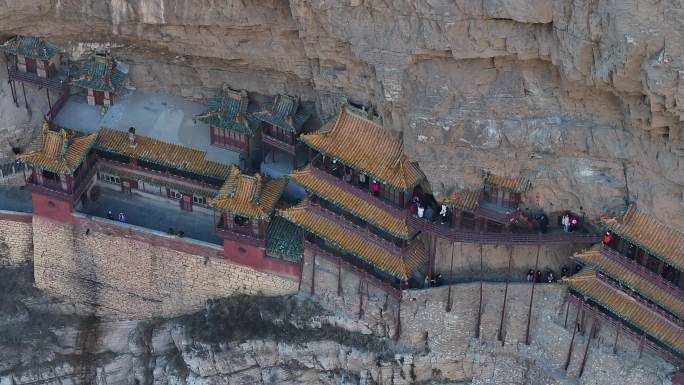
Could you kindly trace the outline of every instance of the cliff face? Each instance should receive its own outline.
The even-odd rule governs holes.
[[[131,81],[137,87],[175,93],[194,98],[205,97],[225,82],[261,96],[287,91],[314,103],[323,120],[332,117],[343,96],[376,107],[388,128],[402,138],[407,152],[420,163],[437,195],[478,184],[481,168],[509,175],[523,174],[535,182],[530,201],[536,199],[548,210],[566,208],[595,215],[619,209],[632,201],[674,226],[684,226],[684,114],[683,45],[684,2],[680,1],[474,0],[291,0],[191,1],[181,0],[118,0],[114,1],[34,0],[8,1],[0,10],[0,33],[40,34],[64,46],[76,57],[88,49],[109,44],[115,54],[132,63]]]

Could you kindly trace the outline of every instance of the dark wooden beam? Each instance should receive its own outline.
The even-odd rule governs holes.
[[[578,304],[577,309],[577,311],[575,320],[573,324],[573,331],[570,343],[570,346],[567,354],[566,359],[564,366],[564,371],[565,369],[566,373],[570,363],[573,350],[575,337],[578,326],[579,317],[580,309]]]
[[[449,283],[448,290],[447,302],[446,307],[446,312],[450,312],[451,310],[451,293],[452,287],[451,283]],[[454,251],[455,246],[452,242],[451,254],[451,258],[449,274],[449,278],[451,281],[453,269]]]
[[[530,326],[531,320],[532,311],[536,281],[537,278],[536,273],[538,269],[539,256],[540,252],[540,245],[537,245],[537,249],[535,265],[535,276],[533,280],[532,285],[530,299],[528,309],[527,324],[526,328],[525,345],[529,345]]]
[[[508,268],[506,277],[503,304],[501,313],[500,322],[498,333],[498,340],[501,341],[503,347],[505,340],[503,333],[503,328],[506,309],[507,299],[507,295],[509,283],[511,269],[513,249],[512,243],[509,247],[509,253]]]
[[[481,243],[479,244],[480,256],[480,274],[479,279],[480,283],[479,292],[479,302],[477,318],[476,331],[476,338],[480,338],[481,315],[483,298],[483,248]]]

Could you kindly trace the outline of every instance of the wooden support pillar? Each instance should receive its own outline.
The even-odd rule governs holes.
[[[506,309],[507,299],[507,294],[509,283],[511,269],[513,249],[512,243],[509,247],[509,253],[508,268],[506,277],[504,295],[502,308],[499,328],[498,333],[498,340],[501,341],[503,347],[505,342],[505,338],[503,334],[503,328]]]
[[[450,312],[451,310],[451,293],[452,287],[451,282],[449,284],[446,308],[446,312]],[[449,278],[451,281],[452,275],[453,270],[454,250],[455,246],[452,242],[451,254],[451,258],[449,274]]]
[[[596,320],[594,319],[592,323],[591,329],[589,334],[589,338],[587,338],[587,342],[585,348],[582,361],[580,367],[580,369],[578,377],[582,377],[586,363],[588,352],[595,329]]]
[[[575,320],[573,324],[573,331],[570,343],[570,346],[567,354],[566,361],[564,365],[564,369],[566,372],[568,368],[570,363],[574,345],[574,341],[576,333],[578,326],[579,314],[580,310],[580,306],[578,304],[577,309],[577,311]]]
[[[620,328],[620,326],[616,324],[616,333],[613,346],[613,354],[617,354],[617,346],[619,334]]]
[[[480,256],[480,274],[479,279],[480,283],[479,294],[479,302],[477,318],[476,331],[476,338],[480,338],[481,315],[483,298],[483,250],[482,243],[479,244]]]
[[[536,283],[536,271],[538,270],[538,266],[540,250],[541,245],[538,244],[536,256],[535,267],[535,277],[532,282],[532,285],[530,299],[528,309],[527,324],[526,329],[525,344],[529,346],[529,341],[530,327],[532,311],[533,302]]]
[[[642,356],[643,349],[645,338],[645,333],[642,333],[639,344],[639,358],[643,357]]]
[[[14,103],[16,107],[19,107],[18,100],[17,101],[18,96],[17,94],[16,85],[14,81],[12,79],[10,82],[10,86],[13,99]]]
[[[341,277],[341,258],[339,258],[337,259],[338,275],[338,282],[337,295],[340,296],[341,296],[342,292]]]
[[[52,107],[50,97],[49,88],[46,87],[46,93],[49,106],[49,109],[52,110]],[[52,119],[53,119],[52,115],[51,118]]]
[[[312,267],[312,274],[311,283],[310,294],[313,296],[315,293],[315,272],[316,266],[315,268],[316,262],[316,253],[313,254]]]
[[[564,328],[568,329],[567,328],[567,323],[569,311],[570,302],[568,301],[566,305],[565,317],[564,324]]]
[[[429,257],[428,276],[428,280],[430,284],[433,282],[434,274],[435,261],[436,247],[436,236],[430,236],[429,239]]]
[[[400,292],[398,300],[397,322],[396,323],[394,339],[395,341],[399,339],[401,332],[401,307],[403,288],[403,281],[400,281],[399,286],[399,290]]]
[[[582,313],[580,322],[579,327],[580,335],[584,336],[585,334],[585,311],[583,307],[582,309]]]

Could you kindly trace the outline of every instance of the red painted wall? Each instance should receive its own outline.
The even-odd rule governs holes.
[[[267,257],[263,248],[253,246],[231,240],[224,239],[224,246],[225,258],[232,262],[250,267],[262,272],[270,273],[281,276],[298,279],[300,275],[300,265]]]
[[[53,197],[33,192],[32,194],[33,214],[65,222],[73,222],[74,220],[71,214],[73,210],[73,203]]]

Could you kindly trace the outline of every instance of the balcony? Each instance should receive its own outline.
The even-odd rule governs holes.
[[[59,198],[75,202],[79,199],[85,190],[95,174],[96,170],[93,163],[89,168],[82,170],[77,176],[73,178],[70,184],[68,183],[64,184],[60,181],[56,180],[43,178],[42,182],[38,182],[37,178],[33,174],[28,178],[26,182],[27,189],[32,192],[40,193]]]
[[[15,67],[8,67],[8,73],[9,79],[18,81],[31,83],[41,87],[43,87],[57,91],[63,90],[67,84],[68,72],[63,72],[61,71],[48,78],[39,77],[37,74],[29,72],[24,72],[20,71]]]
[[[261,134],[263,143],[282,151],[295,157],[297,150],[298,146],[301,147],[300,143],[288,143],[284,138],[280,139],[265,132]]]

